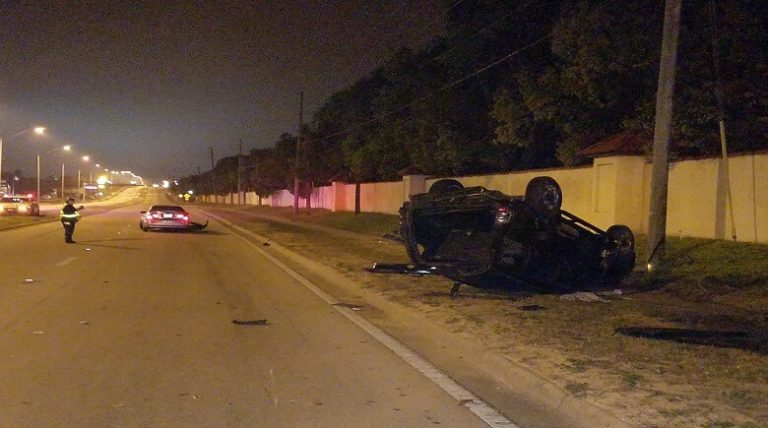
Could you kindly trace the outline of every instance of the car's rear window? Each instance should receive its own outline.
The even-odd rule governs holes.
[[[184,209],[180,206],[176,206],[156,205],[158,206],[153,206],[149,209],[152,211],[184,211]]]

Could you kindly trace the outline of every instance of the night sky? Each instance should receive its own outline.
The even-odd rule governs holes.
[[[238,139],[243,138],[244,152],[253,147],[271,147],[282,132],[297,133],[299,91],[305,91],[305,121],[333,93],[344,88],[382,64],[399,45],[419,49],[444,30],[443,0],[225,1],[188,2],[164,1],[22,1],[0,0],[0,136],[5,137],[2,171],[20,168],[25,176],[35,175],[34,154],[43,153],[43,173],[54,172],[61,161],[56,147],[71,143],[77,155],[89,154],[98,162],[112,169],[128,169],[151,180],[210,170],[209,146],[213,146],[217,158],[237,153]],[[9,136],[37,124],[50,128],[49,135],[41,139],[28,134],[8,141]]]

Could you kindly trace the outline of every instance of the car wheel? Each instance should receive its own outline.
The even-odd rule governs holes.
[[[534,210],[542,214],[554,216],[558,215],[562,204],[562,192],[558,183],[551,177],[542,176],[536,177],[530,180],[526,188],[525,195],[525,202],[535,209]]]
[[[40,215],[39,214],[39,207],[37,206],[33,206],[31,210],[31,215],[36,216]]]
[[[464,188],[464,187],[460,181],[453,179],[441,179],[432,184],[428,192],[432,194],[439,193],[445,193],[460,190]]]
[[[604,252],[603,267],[606,273],[621,276],[628,274],[634,268],[635,260],[635,254],[634,250],[635,238],[630,228],[624,225],[613,225],[607,229],[604,247]]]
[[[139,222],[141,223],[139,225],[142,231],[147,232],[149,231],[149,228],[145,226],[143,222]]]

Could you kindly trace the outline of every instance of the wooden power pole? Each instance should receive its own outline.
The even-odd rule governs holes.
[[[659,264],[663,256],[665,243],[668,187],[668,153],[673,105],[674,88],[681,9],[681,0],[666,0],[657,95],[656,105],[651,190],[648,243],[648,270],[650,271]]]

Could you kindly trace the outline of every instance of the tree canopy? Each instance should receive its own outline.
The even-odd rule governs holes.
[[[299,161],[295,162],[297,137],[286,133],[268,149],[253,150],[242,163],[246,166],[245,183],[261,195],[288,186],[294,174],[311,183],[322,183],[334,179],[373,181],[398,179],[398,172],[410,166],[430,175],[444,176],[504,171],[577,164],[580,150],[603,138],[627,130],[652,135],[664,1],[629,2],[586,0],[544,0],[540,1],[468,0],[446,7],[447,25],[445,35],[418,51],[401,48],[374,71],[329,97],[313,115],[303,132]],[[690,2],[683,5],[671,148],[673,156],[717,154],[719,147],[718,121],[723,117],[728,128],[730,151],[768,149],[768,3],[758,0],[735,2]],[[220,159],[214,170],[187,179],[201,183],[217,179],[219,193],[235,189],[232,172],[237,166],[237,157]]]

